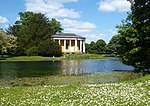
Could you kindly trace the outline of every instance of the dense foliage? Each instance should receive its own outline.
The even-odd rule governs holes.
[[[109,42],[106,47],[106,53],[109,54],[117,55],[119,52],[120,48],[119,39],[120,41],[120,36],[116,35],[114,36],[113,36]]]
[[[39,55],[44,56],[52,56],[50,57],[54,56],[58,57],[62,55],[61,48],[58,43],[53,41],[54,40],[48,39],[44,41],[42,41],[39,45]]]
[[[0,30],[0,53],[3,57],[3,54],[10,54],[10,55],[14,54],[17,47],[17,37],[16,37],[12,35],[10,35],[6,33],[1,29]]]
[[[131,12],[128,16],[127,18],[121,25],[117,26],[119,34],[118,36],[120,36],[121,54],[123,63],[134,66],[138,71],[150,71],[150,34],[150,1],[148,0],[134,0],[134,3],[133,0],[129,0],[132,4]]]
[[[86,51],[87,53],[96,54],[102,54],[106,53],[106,42],[104,40],[100,39],[96,42],[96,43],[92,41],[90,44],[86,44]]]
[[[49,20],[45,15],[41,13],[25,12],[23,13],[21,12],[19,13],[20,19],[15,22],[15,25],[9,27],[7,30],[8,33],[18,37],[18,46],[17,50],[16,55],[38,55],[39,53],[38,49],[40,45],[38,44],[42,44],[41,42],[47,41],[48,38],[50,40],[52,35],[63,30],[61,27],[61,26],[60,22],[57,22],[56,19]],[[55,48],[56,49],[59,45],[55,43],[52,43],[57,45],[45,45],[46,46],[51,46],[51,48]],[[51,50],[49,50],[49,52],[54,52]],[[49,42],[53,42],[55,41],[51,41]]]

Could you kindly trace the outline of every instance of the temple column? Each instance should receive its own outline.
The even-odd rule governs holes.
[[[64,52],[66,52],[66,40],[64,38]]]
[[[82,40],[80,40],[80,51],[82,54]]]
[[[60,38],[58,43],[60,44],[58,45],[61,45]]]
[[[83,42],[83,53],[85,53],[85,39]]]
[[[77,47],[78,49],[77,44],[77,39],[75,39],[75,48],[74,52],[77,52]]]
[[[72,52],[72,51],[71,48],[72,50],[71,45],[71,39],[70,41],[70,52]]]

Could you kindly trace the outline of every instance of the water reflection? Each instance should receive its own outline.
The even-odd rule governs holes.
[[[52,62],[54,61],[44,62],[45,61],[39,62],[4,62],[0,62],[0,79],[13,79],[17,77],[34,77],[39,76],[56,75],[81,75],[89,73],[107,72],[110,72],[114,70],[133,70],[133,67],[124,65],[118,60],[112,59],[113,60],[107,59],[105,60],[72,60],[56,61]]]
[[[61,65],[62,71],[62,75],[82,75],[83,73],[82,65],[82,61],[76,60],[70,60],[66,61],[67,60],[60,62],[63,64]]]
[[[8,79],[13,79],[17,77],[17,78],[28,77],[46,76],[51,75],[59,75],[61,72],[60,67],[61,62],[43,62],[45,61],[39,62],[35,62],[35,61],[33,62],[0,62],[0,78],[5,80]]]
[[[114,59],[110,60],[106,59],[107,60],[79,60],[81,61],[77,60],[68,60],[62,61],[62,65],[61,67],[62,71],[62,75],[79,75],[91,73],[106,72],[110,72],[116,70],[133,70],[133,67],[129,66],[127,66],[121,63],[120,60]]]

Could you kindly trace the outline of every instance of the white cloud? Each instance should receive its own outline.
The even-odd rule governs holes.
[[[55,18],[53,17],[58,18],[64,17],[71,18],[79,18],[80,16],[79,12],[78,12],[73,9],[69,9],[64,7],[64,3],[72,2],[76,2],[79,0],[46,0],[48,1],[44,0],[26,0],[26,11],[39,12],[46,14],[49,18]]]
[[[58,20],[59,21],[60,21],[62,25],[63,29],[64,27],[64,32],[69,33],[73,33],[78,34],[82,36],[86,37],[86,42],[90,43],[92,41],[96,42],[97,40],[102,39],[106,41],[107,44],[112,37],[113,36],[117,34],[117,31],[113,29],[108,29],[104,31],[100,32],[97,33],[97,30],[95,34],[94,30],[96,29],[96,25],[94,23],[86,22],[82,22],[74,20],[72,20],[65,18],[66,19]]]
[[[0,27],[4,28],[8,28],[9,26],[9,22],[7,18],[5,17],[0,16]]]
[[[77,2],[79,0],[53,0],[55,1],[63,3],[73,2]]]
[[[67,18],[58,21],[62,22],[61,23],[63,28],[64,28],[64,32],[68,32],[80,34],[85,33],[91,32],[92,30],[96,28],[96,25],[94,23],[86,22],[81,22],[74,20],[66,19]]]
[[[89,43],[92,41],[96,42],[97,40],[101,39],[105,40],[103,38],[104,34],[100,33],[101,34],[86,34],[86,42]]]
[[[114,29],[110,29],[106,30],[102,32],[96,33],[88,34],[87,33],[85,37],[87,38],[86,41],[86,42],[90,43],[92,41],[96,42],[97,40],[102,39],[107,43],[109,43],[109,42],[113,36],[117,34],[117,31]]]
[[[122,12],[129,11],[131,6],[130,2],[126,0],[102,0],[98,3],[99,6],[98,10],[101,11],[112,12],[117,11]]]
[[[0,24],[8,24],[8,21],[6,17],[4,17],[0,16]]]

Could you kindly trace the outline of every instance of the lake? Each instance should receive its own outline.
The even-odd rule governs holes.
[[[101,72],[111,72],[117,70],[122,70],[126,71],[129,70],[133,70],[133,67],[122,64],[119,59],[109,58],[105,58],[107,59],[99,60],[71,60],[53,61],[38,61],[12,62],[0,62],[0,79],[7,80],[16,78],[31,77],[43,76],[56,75],[76,75],[80,75],[93,74]]]

